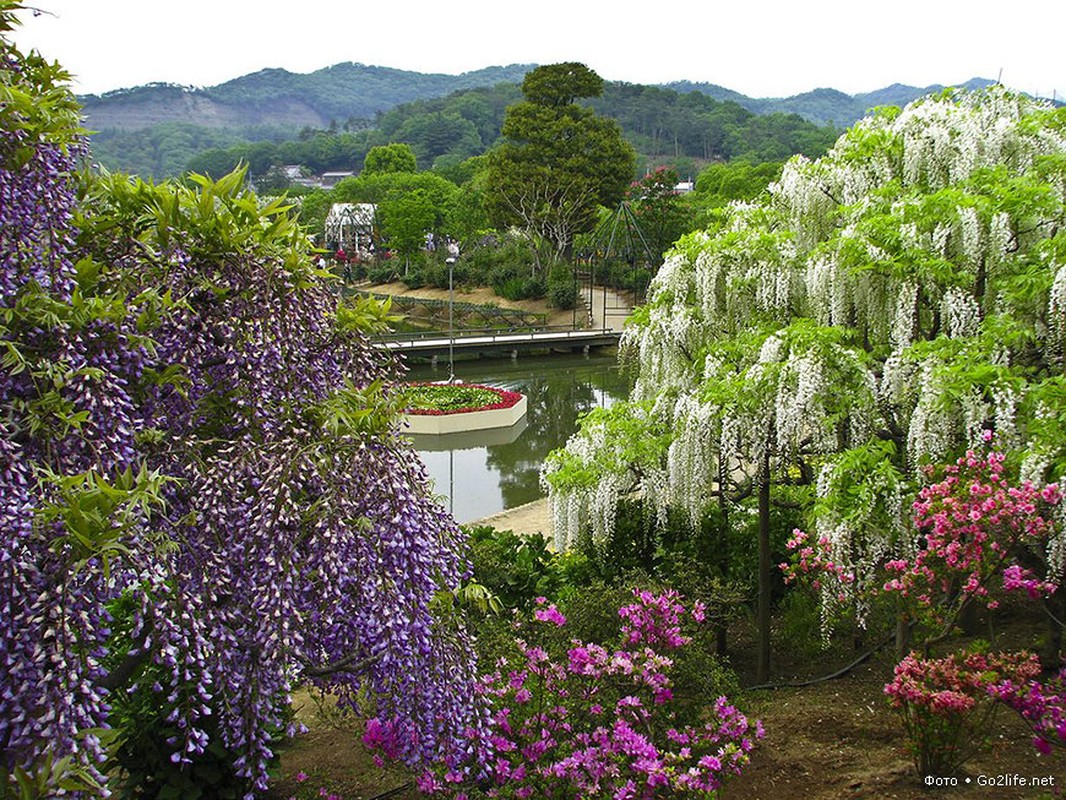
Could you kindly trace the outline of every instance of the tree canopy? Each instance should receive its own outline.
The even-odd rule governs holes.
[[[362,174],[367,175],[402,172],[412,173],[417,171],[416,158],[409,145],[402,143],[391,143],[391,144],[372,147],[365,156]]]
[[[633,176],[635,154],[616,123],[572,102],[562,103],[562,99],[574,99],[574,93],[599,87],[590,72],[568,64],[537,68],[526,79],[534,95],[508,108],[503,127],[504,142],[490,152],[486,182],[486,200],[490,217],[501,228],[516,224],[532,235],[550,242],[557,258],[568,251],[576,235],[594,228],[598,206],[617,204]]]
[[[604,82],[600,76],[583,64],[574,62],[566,62],[538,67],[526,74],[521,86],[522,92],[527,101],[536,105],[552,107],[563,107],[574,103],[576,99],[597,97],[602,94]]]

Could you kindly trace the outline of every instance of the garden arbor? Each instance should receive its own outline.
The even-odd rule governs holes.
[[[374,239],[374,228],[377,209],[375,204],[367,203],[333,203],[325,221],[325,240],[328,246],[342,249],[350,255],[371,252]]]
[[[948,461],[991,429],[1025,476],[1043,484],[1066,471],[1066,429],[1060,421],[1064,391],[1063,358],[1066,328],[1066,113],[994,87],[979,93],[949,92],[876,114],[853,126],[822,159],[793,158],[764,202],[729,206],[713,229],[683,238],[653,280],[649,301],[625,335],[624,348],[640,369],[632,402],[588,421],[564,451],[554,454],[544,470],[562,543],[608,528],[617,498],[638,488],[658,510],[684,509],[695,522],[711,503],[751,510],[760,517],[762,674],[768,672],[770,541],[763,526],[778,487],[808,487],[813,493],[800,506],[817,512],[817,530],[830,541],[833,558],[864,580],[891,555],[912,552],[918,540],[908,521],[909,502],[921,480],[920,465]],[[1060,534],[1045,553],[1045,570],[1060,576],[1066,551]],[[645,446],[623,448],[617,432],[645,431]]]

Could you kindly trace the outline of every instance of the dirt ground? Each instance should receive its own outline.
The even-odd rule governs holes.
[[[880,662],[861,669],[849,677],[812,687],[760,693],[743,704],[749,715],[763,720],[767,737],[758,745],[745,772],[727,784],[721,800],[832,800],[858,798],[896,798],[900,800],[975,800],[982,798],[1021,800],[1058,797],[1066,780],[1066,756],[1060,751],[1045,757],[1035,753],[1023,721],[1005,711],[998,717],[990,749],[971,760],[955,786],[926,787],[915,774],[900,738],[900,726],[884,699],[882,689],[891,668]],[[301,713],[312,729],[282,753],[282,777],[270,796],[278,799],[318,797],[320,787],[344,800],[413,800],[420,795],[410,786],[411,776],[402,770],[377,768],[360,744],[360,726],[356,720],[324,719],[305,708]],[[1047,789],[1019,785],[1019,779],[1053,781]],[[293,779],[301,771],[309,778],[300,784]]]
[[[455,287],[454,301],[482,305],[493,305],[503,308],[508,308],[537,313],[544,313],[548,315],[547,324],[553,326],[563,326],[572,324],[574,314],[573,310],[562,310],[549,307],[544,300],[529,300],[513,301],[497,296],[490,287]],[[429,287],[421,287],[413,290],[400,282],[369,285],[358,287],[374,293],[413,297],[446,301],[449,296],[448,290]]]
[[[891,666],[881,663],[859,669],[853,675],[814,687],[767,692],[745,705],[749,715],[763,719],[767,733],[744,773],[727,786],[722,800],[836,800],[840,798],[898,798],[902,800],[974,800],[978,798],[1030,798],[1057,797],[1066,781],[1066,759],[1061,751],[1045,757],[1036,753],[1023,720],[1004,709],[998,715],[990,749],[970,760],[954,786],[927,786],[918,778],[903,745],[900,722],[885,700],[882,687],[891,676]],[[1053,782],[1047,789],[1016,785],[996,787],[995,782],[1018,784],[1017,777]]]
[[[1066,779],[1066,751],[1057,748],[1050,756],[1040,756],[1032,746],[1029,731],[1021,719],[1004,708],[997,716],[988,748],[974,757],[952,785],[928,786],[916,775],[903,743],[901,724],[884,698],[883,686],[891,677],[894,660],[887,655],[873,660],[840,679],[806,687],[758,691],[741,696],[737,701],[750,718],[761,718],[766,732],[744,773],[727,784],[720,800],[856,800],[860,798],[894,798],[898,800],[977,800],[985,798],[1012,800],[1039,800],[1062,797]],[[411,786],[412,776],[401,769],[377,768],[360,743],[361,722],[320,709],[305,692],[297,696],[298,715],[310,729],[282,752],[281,775],[270,796],[279,800],[317,798],[322,787],[342,800],[413,800],[420,796]],[[775,674],[783,681],[793,679],[788,653],[776,654]],[[826,665],[802,661],[808,675],[833,669],[835,656],[826,656]],[[743,676],[748,665],[742,652],[735,665]],[[299,783],[293,777],[303,771],[309,778]]]

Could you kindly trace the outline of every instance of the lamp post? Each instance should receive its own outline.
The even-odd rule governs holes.
[[[449,279],[449,372],[448,384],[455,383],[454,368],[454,319],[453,315],[454,307],[454,293],[453,276],[454,266],[460,253],[458,243],[453,240],[449,242],[447,248],[449,254],[445,261],[448,265]]]

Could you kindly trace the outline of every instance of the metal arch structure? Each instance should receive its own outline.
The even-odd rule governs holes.
[[[376,213],[376,205],[368,203],[334,203],[325,220],[325,240],[328,246],[340,247],[351,254],[371,251]]]
[[[652,250],[634,214],[629,201],[623,200],[598,226],[591,235],[591,246],[586,258],[587,268],[582,277],[581,296],[586,297],[591,307],[594,288],[599,277],[603,291],[605,320],[610,311],[626,311],[629,307],[616,307],[608,304],[608,270],[613,265],[624,264],[634,271],[640,268],[647,268],[650,276],[658,257]],[[641,282],[631,290],[634,296],[634,306],[644,302],[648,282]]]

